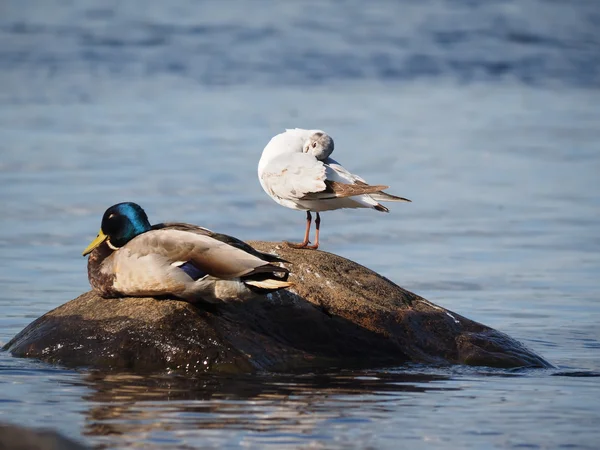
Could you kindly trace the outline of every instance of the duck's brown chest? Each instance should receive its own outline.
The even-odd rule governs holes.
[[[105,297],[118,297],[118,292],[114,289],[115,275],[112,271],[103,271],[102,269],[105,264],[110,262],[106,260],[114,253],[105,242],[91,252],[88,259],[88,264],[87,268],[88,272],[88,279],[92,288],[102,296]]]

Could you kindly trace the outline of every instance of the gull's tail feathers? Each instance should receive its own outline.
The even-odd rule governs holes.
[[[373,193],[369,194],[374,200],[379,201],[398,201],[411,202],[411,200],[406,198],[393,195],[382,191],[380,191]]]

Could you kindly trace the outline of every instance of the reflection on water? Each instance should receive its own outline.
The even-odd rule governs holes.
[[[66,432],[73,437],[82,437],[97,448],[236,448],[240,446],[286,448],[310,447],[327,448],[397,448],[398,442],[409,442],[411,448],[429,448],[433,445],[455,448],[479,448],[493,446],[538,446],[584,448],[598,436],[593,424],[598,417],[596,401],[600,392],[597,372],[538,370],[506,370],[463,367],[434,367],[411,365],[384,370],[350,371],[296,375],[273,374],[185,377],[172,374],[148,375],[94,371],[73,372],[0,353],[1,420],[40,426],[39,422],[65,430],[64,423],[78,426],[77,432]],[[506,433],[505,426],[511,426],[511,434]]]
[[[391,413],[396,409],[395,403],[406,393],[422,393],[441,390],[459,390],[460,387],[445,386],[440,382],[448,380],[450,376],[427,373],[373,372],[326,374],[300,376],[270,375],[190,378],[174,376],[148,376],[92,372],[84,377],[84,382],[92,392],[83,398],[91,407],[86,414],[85,434],[91,436],[119,435],[127,442],[139,442],[140,437],[166,430],[181,432],[199,430],[200,436],[208,430],[237,430],[256,433],[267,433],[276,428],[278,433],[298,435],[313,433],[324,420],[350,420],[347,408],[369,409],[380,414]]]
[[[176,448],[184,448],[193,443],[219,447],[243,444],[253,446],[264,444],[291,446],[318,444],[326,449],[350,444],[362,447],[367,444],[393,447],[394,440],[407,439],[418,445],[430,440],[476,448],[483,443],[496,441],[489,436],[501,436],[497,421],[505,419],[507,395],[516,386],[525,391],[539,383],[538,375],[526,370],[507,371],[467,368],[434,369],[430,367],[414,365],[390,370],[293,375],[267,374],[222,377],[208,376],[194,378],[166,375],[149,376],[93,372],[87,373],[80,382],[89,392],[82,397],[89,408],[85,413],[83,432],[93,442],[117,447],[133,445],[155,447],[168,444]],[[438,423],[436,417],[444,418],[446,409],[473,410],[463,418],[445,418],[447,425]],[[544,404],[534,406],[526,400],[520,404],[524,411],[522,427],[534,422],[525,417]],[[551,374],[560,377],[599,377],[597,373],[556,372]],[[561,441],[575,445],[586,440],[585,424],[581,428],[584,435],[574,438],[564,436]],[[514,432],[525,442],[537,438],[534,430]],[[563,425],[559,415],[549,414],[545,420],[561,429]],[[455,433],[447,434],[449,425],[467,433],[466,441]],[[542,395],[554,391],[550,385],[541,384],[538,388]],[[590,404],[584,401],[573,413],[577,416]],[[345,430],[341,437],[336,430]]]

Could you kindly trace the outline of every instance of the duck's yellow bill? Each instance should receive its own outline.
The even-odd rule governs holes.
[[[85,256],[92,252],[93,250],[105,241],[108,237],[108,236],[104,234],[102,230],[100,230],[97,236],[85,249],[82,254],[82,256]]]

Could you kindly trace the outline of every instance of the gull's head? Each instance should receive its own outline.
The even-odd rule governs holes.
[[[303,147],[303,152],[311,154],[319,160],[324,160],[330,156],[334,149],[334,142],[332,138],[326,133],[321,131],[317,131],[310,136],[305,143]]]

